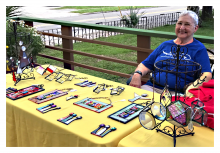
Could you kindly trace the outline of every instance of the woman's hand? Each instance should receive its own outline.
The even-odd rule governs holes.
[[[194,96],[193,94],[189,92],[189,90],[195,88],[200,88],[198,87],[202,86],[203,81],[204,82],[208,82],[212,77],[212,74],[209,72],[204,72],[200,78],[198,79],[187,88],[185,93],[187,97],[191,97],[190,98]]]
[[[150,72],[150,68],[149,70],[145,65],[144,66],[141,62],[136,69],[135,71],[141,71],[142,72],[142,76],[138,73],[134,73],[132,77],[132,79],[129,85],[134,87],[141,88],[141,77],[145,75],[149,72]]]
[[[141,88],[141,75],[137,73],[134,73],[133,77],[132,75],[132,79],[129,85],[134,87]]]
[[[187,95],[185,96],[190,98],[194,96],[193,94],[188,91],[191,89],[196,88],[198,87],[194,87],[192,83],[186,90],[185,94]]]

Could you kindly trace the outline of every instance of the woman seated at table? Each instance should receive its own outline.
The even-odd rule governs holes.
[[[173,40],[165,41],[160,45],[143,61],[139,64],[134,73],[129,85],[151,91],[153,87],[152,80],[149,80],[145,85],[141,86],[141,77],[153,70],[155,62],[159,61],[173,58],[171,51],[171,47],[174,45],[186,46],[189,49],[183,60],[187,60],[198,63],[202,66],[201,73],[200,81],[205,78],[205,82],[208,82],[212,77],[209,58],[205,46],[199,41],[193,38],[194,33],[198,30],[198,17],[196,13],[191,11],[186,11],[181,13],[178,20],[176,24],[175,31],[177,38]],[[173,73],[168,73],[167,82],[171,91],[175,91],[176,75]],[[160,84],[155,84],[155,92],[161,93],[163,88],[164,88],[166,75],[165,73],[160,73]],[[183,89],[185,85],[193,82],[195,86],[197,84],[197,80],[191,76],[187,75],[186,84],[184,80],[186,78],[181,78],[180,88]],[[186,96],[191,96],[191,94],[187,91],[192,88],[197,88],[202,85],[200,83],[195,87],[191,83],[186,90]],[[159,82],[159,78],[157,75],[155,82]],[[157,90],[157,88],[160,89],[162,90]],[[186,49],[183,51],[186,52]]]

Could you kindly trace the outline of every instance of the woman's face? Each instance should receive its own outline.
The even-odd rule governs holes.
[[[199,26],[195,26],[194,21],[191,16],[187,15],[179,17],[178,21],[177,21],[175,29],[175,34],[176,32],[177,37],[183,40],[185,39],[188,40],[186,39],[190,39],[192,38],[194,33],[197,31],[198,27]]]

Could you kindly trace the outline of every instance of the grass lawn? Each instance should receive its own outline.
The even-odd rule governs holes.
[[[102,55],[135,62],[137,61],[137,55],[136,51],[132,50],[124,49],[96,44],[89,43],[83,42],[78,42],[73,44],[75,50],[95,54]],[[80,55],[74,54],[74,60],[75,62],[97,67],[110,70],[116,71],[128,74],[132,74],[136,67],[113,62],[106,61]],[[120,35],[97,39],[97,40],[104,41],[121,44],[128,45],[137,46],[137,36],[130,34],[123,34],[125,35]],[[91,75],[121,83],[126,85],[127,78],[117,76],[108,74],[87,69],[75,66],[76,71],[84,73]],[[210,36],[214,37],[214,22],[205,23],[204,21],[203,27],[198,29],[196,33],[198,35]],[[40,64],[45,64],[45,61],[53,65],[63,67],[63,63],[53,60],[41,57],[37,57],[38,61],[36,62]],[[155,49],[157,47],[163,42],[170,39],[151,37],[151,49]],[[49,49],[45,49],[41,52],[44,54],[61,58],[63,58],[62,52],[54,50]],[[153,30],[161,31],[174,32],[175,25],[170,25],[168,26],[160,27],[152,29]],[[210,49],[214,49],[214,44],[205,44],[204,42],[205,47]]]
[[[77,9],[74,11],[69,12],[72,13],[81,13],[79,14],[87,13],[102,12],[106,12],[119,11],[119,10],[118,6],[62,6],[64,7],[54,8],[57,9]],[[130,6],[119,6],[120,8],[120,10],[125,10],[129,9]],[[155,6],[133,6],[136,8],[142,8],[153,7],[157,7]]]

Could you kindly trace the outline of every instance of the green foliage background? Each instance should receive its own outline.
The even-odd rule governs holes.
[[[41,35],[38,34],[36,29],[32,27],[25,25],[26,24],[22,21],[16,22],[13,20],[7,20],[6,23],[6,45],[10,48],[6,49],[6,58],[15,57],[13,58],[18,59],[19,51],[19,41],[22,40],[24,44],[23,44],[26,48],[26,52],[30,57],[31,53],[33,57],[34,57],[45,48],[42,40]],[[13,25],[14,24],[16,24],[16,37],[17,41],[15,41],[15,29]],[[17,46],[17,50],[16,48]]]

